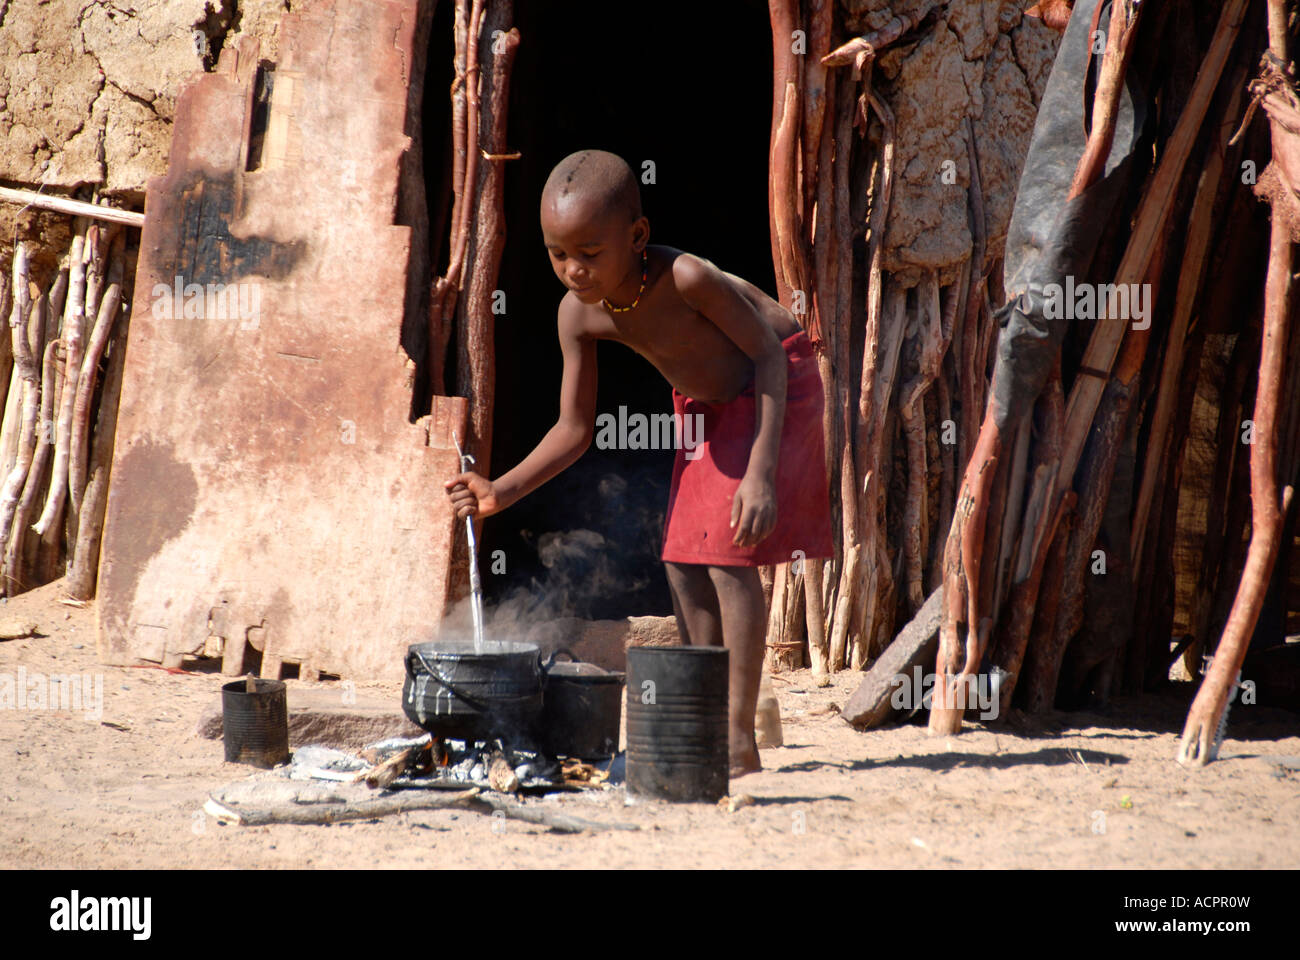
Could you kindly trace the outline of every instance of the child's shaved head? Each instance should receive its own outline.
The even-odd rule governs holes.
[[[563,203],[577,200],[594,202],[601,210],[617,209],[625,213],[630,223],[642,216],[638,185],[631,169],[623,159],[612,153],[598,150],[582,150],[566,157],[553,169],[543,189],[542,202],[544,208],[549,204],[559,206]]]

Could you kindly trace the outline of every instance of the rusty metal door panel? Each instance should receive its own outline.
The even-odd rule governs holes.
[[[100,568],[97,647],[104,662],[178,662],[187,654],[222,652],[227,673],[243,672],[246,644],[262,651],[262,675],[277,675],[284,661],[343,676],[395,678],[406,644],[429,636],[445,605],[455,524],[445,505],[440,481],[457,470],[451,431],[464,435],[466,408],[461,398],[435,398],[433,415],[410,424],[412,367],[400,343],[410,246],[409,228],[393,224],[397,198],[416,3],[410,2],[318,3],[284,17],[264,129],[249,157],[258,82],[258,52],[255,40],[224,51],[216,72],[198,77],[179,97],[168,174],[149,184]]]

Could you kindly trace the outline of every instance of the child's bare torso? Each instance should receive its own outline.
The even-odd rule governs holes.
[[[671,265],[683,251],[661,246],[649,246],[650,272],[647,288],[635,310],[612,315],[600,305],[583,305],[574,300],[580,313],[581,335],[594,339],[612,340],[623,343],[649,360],[679,393],[709,404],[728,403],[741,393],[754,377],[754,363],[719,327],[684,301],[675,286]],[[724,270],[720,272],[782,341],[801,329],[789,312],[753,284]]]

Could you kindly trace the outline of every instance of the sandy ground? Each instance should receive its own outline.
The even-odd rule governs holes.
[[[840,674],[830,688],[815,688],[807,671],[777,677],[786,746],[762,751],[765,771],[732,782],[732,795],[751,795],[756,802],[730,813],[710,805],[628,804],[622,789],[537,801],[592,819],[639,824],[637,832],[565,835],[469,812],[436,811],[333,826],[224,827],[200,811],[208,793],[253,771],[223,761],[221,742],[198,738],[194,727],[203,710],[219,702],[220,676],[101,666],[94,656],[93,611],[61,605],[57,583],[0,605],[0,619],[35,619],[46,636],[0,642],[0,674],[79,672],[104,675],[103,716],[95,720],[70,711],[0,709],[0,867],[110,868],[261,867],[1030,867],[1295,868],[1300,865],[1300,775],[1268,761],[1300,754],[1300,716],[1255,706],[1234,707],[1221,760],[1201,770],[1183,769],[1173,759],[1186,704],[1185,694],[1118,702],[1108,714],[1057,714],[987,727],[969,724],[958,738],[930,738],[918,723],[860,734],[832,710],[855,688],[856,674]],[[398,688],[358,688],[391,697],[397,711]],[[299,681],[288,681],[291,704]]]

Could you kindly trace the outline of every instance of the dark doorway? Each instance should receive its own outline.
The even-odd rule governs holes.
[[[645,161],[653,161],[655,183],[641,183],[644,210],[651,223],[651,240],[696,253],[774,293],[766,196],[771,87],[771,40],[765,5],[748,2],[671,2],[648,5],[587,0],[560,4],[516,2],[516,23],[521,33],[508,118],[508,146],[523,156],[506,164],[505,210],[508,235],[498,286],[506,293],[506,314],[497,318],[495,422],[491,472],[496,477],[523,459],[555,421],[562,364],[555,328],[556,309],[564,291],[549,266],[538,221],[540,192],[553,165],[575,149],[598,148],[618,153],[641,175]],[[485,525],[481,551],[486,595],[497,603],[523,590],[544,602],[537,615],[571,615],[599,619],[672,612],[659,554],[673,452],[600,450],[594,446],[576,465]],[[619,344],[599,346],[599,412],[671,412],[670,387],[650,364]]]

